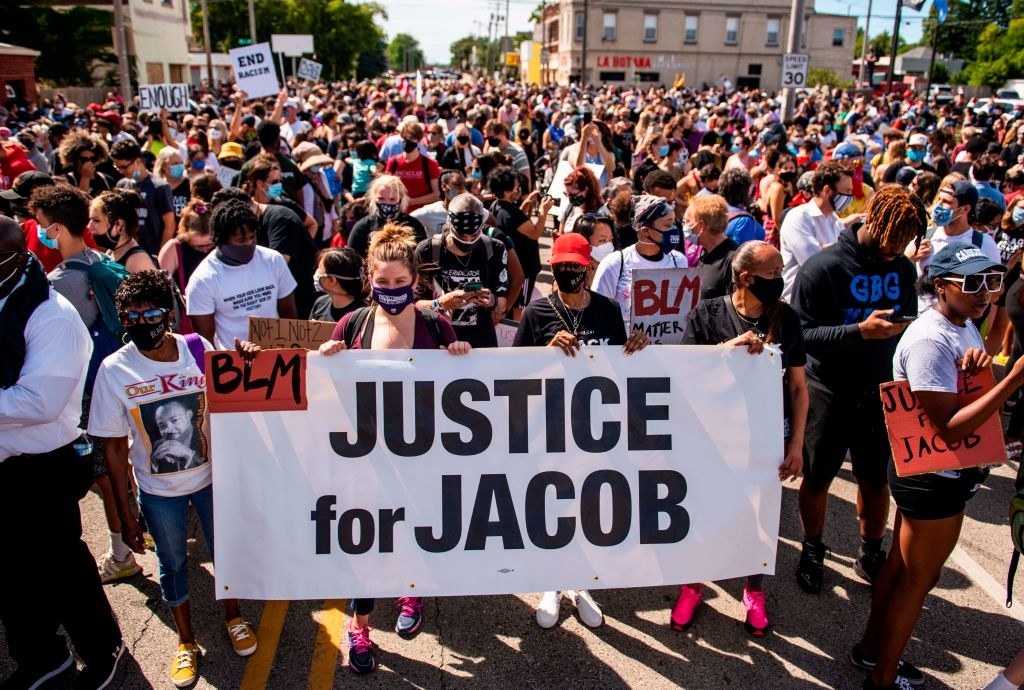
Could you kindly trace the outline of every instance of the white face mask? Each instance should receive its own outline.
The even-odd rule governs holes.
[[[609,241],[593,247],[591,249],[591,259],[598,263],[599,263],[614,251],[613,243]]]

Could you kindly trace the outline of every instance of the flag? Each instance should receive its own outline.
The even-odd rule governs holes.
[[[413,87],[407,75],[400,78],[397,90],[404,100],[408,100]]]
[[[416,75],[416,96],[415,101],[418,103],[425,103],[424,95],[422,74],[420,70],[417,70]]]
[[[935,0],[934,4],[937,14],[938,23],[941,23],[945,21],[948,15],[948,0]]]
[[[926,0],[902,0],[902,6],[910,8],[916,11],[920,11],[924,4]]]

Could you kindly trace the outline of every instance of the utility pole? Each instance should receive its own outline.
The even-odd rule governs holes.
[[[868,0],[867,15],[865,19],[864,34],[862,44],[862,53],[858,77],[858,84],[861,85],[865,84],[869,41],[869,31],[873,0]]]
[[[930,96],[932,84],[933,84],[933,75],[939,38],[941,24],[937,20],[933,32],[933,38],[927,85],[925,95],[926,99]]]
[[[505,7],[505,27],[503,44],[502,49],[502,70],[507,80],[509,74],[509,69],[505,57],[505,53],[512,50],[512,44],[509,31],[510,4],[509,0],[506,0]]]
[[[115,37],[120,87],[120,92],[126,103],[132,101],[132,87],[130,79],[130,73],[125,29],[123,13],[123,0],[113,0],[113,10],[115,22]]]
[[[253,44],[256,44],[256,24],[255,13],[254,0],[248,0],[249,25],[250,35]]]
[[[211,53],[209,25],[208,20],[208,7],[207,0],[201,0],[202,23],[205,55],[206,59],[208,85],[211,93],[213,92],[215,84]]]
[[[587,80],[587,45],[588,23],[588,18],[589,0],[583,0],[583,37],[581,49],[581,86],[586,86]]]
[[[895,72],[895,61],[897,54],[899,39],[899,34],[902,18],[902,12],[903,0],[897,0],[896,5],[896,10],[892,35],[892,43],[890,53],[890,60],[888,81],[888,85],[886,97],[892,94]]]
[[[787,47],[787,53],[799,53],[803,34],[803,21],[805,10],[805,0],[792,0]],[[793,117],[796,94],[794,88],[786,87],[783,91],[782,98],[783,122],[790,121]]]

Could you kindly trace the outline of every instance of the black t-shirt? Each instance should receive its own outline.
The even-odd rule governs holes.
[[[309,319],[313,321],[329,321],[340,322],[341,318],[346,314],[367,305],[359,298],[353,300],[349,305],[339,308],[333,307],[330,294],[322,294],[316,300],[310,313]]]
[[[188,178],[184,178],[177,186],[172,188],[171,196],[175,220],[179,221],[183,211],[189,202],[191,195],[190,182]]]
[[[732,239],[726,238],[725,240],[709,252],[703,252],[700,257],[699,264],[701,278],[700,291],[700,299],[709,299],[723,296],[732,291],[732,274],[731,263],[734,253],[738,246]]]
[[[366,257],[372,235],[382,228],[385,223],[377,216],[366,216],[355,223],[348,237],[347,246],[353,249],[362,257]],[[392,222],[409,227],[413,232],[418,243],[428,238],[427,234],[422,224],[419,220],[407,214],[401,213]]]
[[[626,332],[619,307],[614,301],[590,290],[590,304],[581,312],[568,309],[553,290],[549,298],[533,300],[526,305],[514,341],[514,346],[547,346],[561,329],[573,333],[583,345],[624,345],[626,341]],[[578,317],[579,325],[574,329]]]
[[[180,290],[184,293],[189,279],[198,266],[209,254],[194,249],[186,240],[177,239],[178,262],[179,268],[175,270],[171,277],[177,283]]]
[[[539,242],[519,232],[518,228],[524,223],[530,222],[529,218],[519,207],[516,203],[499,199],[492,204],[491,209],[496,227],[509,236],[512,240],[516,248],[516,253],[527,279],[532,279],[540,272],[541,266]]]
[[[299,318],[307,318],[312,307],[316,295],[312,280],[316,265],[317,246],[303,225],[300,218],[291,210],[283,205],[269,204],[263,209],[257,234],[257,243],[275,250],[288,257],[289,271],[296,280],[295,301]]]
[[[140,226],[137,241],[150,255],[158,255],[162,244],[163,230],[163,216],[168,212],[174,212],[170,185],[165,182],[158,180],[151,175],[147,175],[145,179],[137,182],[127,179],[120,180],[117,184],[118,188],[134,189],[142,196],[144,203],[138,212]]]

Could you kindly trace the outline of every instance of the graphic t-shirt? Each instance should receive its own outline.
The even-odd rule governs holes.
[[[215,315],[215,344],[218,349],[232,349],[234,337],[245,340],[248,336],[248,316],[278,318],[277,301],[295,292],[296,284],[281,253],[257,245],[253,258],[248,264],[233,266],[224,263],[215,249],[203,260],[190,278],[186,292],[188,315]]]
[[[617,305],[611,299],[590,291],[590,303],[584,310],[572,310],[565,306],[553,291],[550,298],[533,300],[526,306],[513,343],[514,346],[547,346],[557,333],[563,330],[573,333],[584,346],[602,345],[624,345],[626,341],[626,331]]]
[[[687,267],[687,258],[677,250],[654,262],[639,254],[634,245],[621,250],[611,253],[602,260],[596,269],[592,284],[593,291],[615,300],[620,308],[622,321],[627,324],[630,318],[632,275],[634,269]]]
[[[386,171],[401,179],[406,188],[410,199],[426,195],[431,191],[430,181],[438,179],[442,171],[439,165],[433,160],[428,157],[417,156],[415,160],[407,161],[405,154],[394,156],[387,161]],[[406,212],[410,213],[427,204],[420,204],[416,205],[410,204]],[[424,174],[425,170],[430,179],[425,179]]]
[[[205,393],[206,380],[183,337],[169,334],[178,344],[178,358],[172,362],[158,362],[145,357],[133,342],[104,359],[97,375],[89,415],[88,433],[101,438],[129,437],[129,457],[137,483],[143,492],[160,496],[180,496],[193,493],[208,486],[212,480],[211,461]],[[203,340],[204,349],[212,349],[211,344]]]
[[[189,179],[185,177],[177,186],[173,188],[171,196],[174,215],[176,223],[180,220],[182,213],[189,202],[191,198],[191,185]]]

